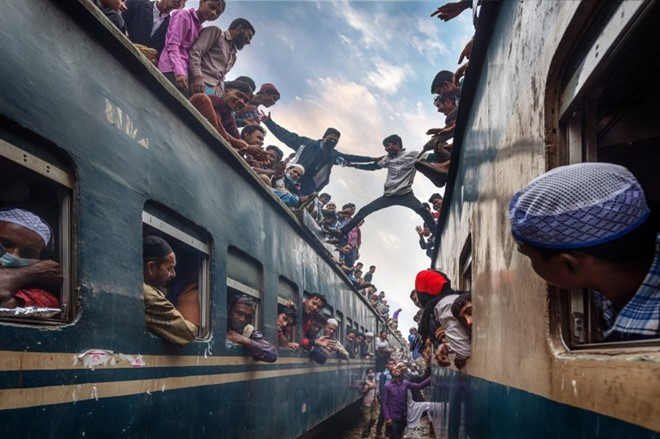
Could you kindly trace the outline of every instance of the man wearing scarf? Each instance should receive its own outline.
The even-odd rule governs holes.
[[[192,342],[198,334],[198,327],[185,319],[175,307],[167,298],[166,284],[176,276],[175,270],[176,260],[175,254],[169,244],[162,238],[152,235],[148,235],[143,238],[143,270],[144,274],[143,295],[145,310],[145,319],[148,331],[172,343],[183,345]]]
[[[8,209],[0,211],[0,308],[28,307],[51,308],[59,308],[59,301],[53,294],[38,287],[48,285],[57,285],[61,284],[63,277],[60,265],[56,262],[51,260],[40,260],[40,256],[46,247],[51,243],[52,233],[50,226],[40,217],[26,210],[20,209]]]

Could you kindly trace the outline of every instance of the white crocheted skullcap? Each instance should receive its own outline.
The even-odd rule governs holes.
[[[590,162],[558,167],[536,178],[513,196],[509,206],[509,217],[513,235],[518,241],[538,247],[553,249],[568,249],[590,247],[614,240],[629,233],[644,223],[650,213],[642,188],[632,173],[624,167],[615,164]]]
[[[0,210],[0,221],[17,224],[38,234],[43,240],[46,247],[51,240],[52,234],[51,229],[47,223],[40,217],[24,209],[14,208],[15,209]]]

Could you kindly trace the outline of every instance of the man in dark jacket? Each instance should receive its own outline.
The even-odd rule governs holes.
[[[273,135],[296,152],[296,157],[289,163],[297,163],[303,165],[305,169],[305,174],[300,181],[301,185],[300,194],[304,196],[319,191],[328,184],[332,167],[336,164],[353,163],[365,163],[375,160],[371,157],[346,154],[334,150],[340,138],[340,132],[333,128],[328,128],[320,140],[315,140],[290,132],[273,121],[268,113],[261,112],[261,119]]]
[[[159,55],[164,47],[166,34],[170,18],[170,12],[176,9],[179,9],[185,5],[185,0],[160,0],[156,1],[138,0],[127,0],[126,5],[127,9],[122,15],[125,23],[129,38],[133,43],[142,45],[157,50]]]

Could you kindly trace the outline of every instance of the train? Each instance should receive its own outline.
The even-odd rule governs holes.
[[[216,131],[101,12],[90,0],[21,2],[12,0],[4,4],[0,22],[2,68],[0,72],[0,179],[3,183],[1,206],[28,206],[51,224],[56,241],[48,256],[60,263],[65,279],[58,291],[62,308],[50,316],[0,314],[0,436],[5,438],[126,437],[232,437],[295,438],[360,398],[362,393],[354,387],[374,360],[329,361],[323,365],[313,363],[306,352],[281,349],[277,363],[254,362],[242,349],[226,344],[228,298],[235,293],[250,294],[258,304],[254,325],[276,346],[278,306],[294,301],[302,321],[301,301],[307,293],[325,293],[329,303],[323,312],[339,321],[341,340],[348,329],[377,332],[388,327],[364,296],[358,293],[314,232],[281,203]],[[146,331],[142,293],[142,238],[149,233],[165,237],[177,252],[179,277],[198,281],[201,321],[198,339],[185,346],[172,345]],[[405,341],[390,331],[391,344],[405,349]],[[293,332],[300,338],[300,322]]]
[[[609,343],[600,342],[588,290],[566,291],[549,285],[535,274],[528,259],[518,253],[509,226],[507,208],[514,193],[536,177],[557,166],[588,161],[602,161],[625,165],[640,181],[652,211],[658,213],[660,185],[657,175],[660,164],[657,98],[660,67],[660,4],[656,1],[596,2],[503,1],[475,3],[476,30],[472,54],[462,89],[448,180],[438,226],[433,266],[446,273],[460,289],[472,291],[473,303],[472,355],[463,369],[434,367],[433,414],[436,438],[660,438],[660,340]]]

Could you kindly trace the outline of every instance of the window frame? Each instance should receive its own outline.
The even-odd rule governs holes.
[[[584,55],[575,69],[566,76],[568,80],[562,85],[560,75],[555,79],[558,81],[557,96],[550,101],[557,111],[552,121],[551,132],[555,130],[558,134],[554,140],[558,143],[557,157],[549,157],[549,163],[560,165],[597,161],[599,156],[598,143],[598,121],[597,102],[595,95],[599,82],[608,69],[618,61],[620,55],[630,41],[630,36],[644,20],[652,2],[621,2],[609,17],[593,40],[585,46]],[[613,342],[604,341],[600,342],[595,341],[597,335],[596,324],[597,317],[590,290],[584,289],[567,290],[549,286],[556,294],[551,294],[551,299],[557,312],[559,330],[558,335],[566,350],[584,352],[618,348],[636,348],[649,346],[658,347],[660,338],[644,340]],[[566,65],[571,58],[569,54],[564,61]],[[580,47],[580,42],[571,49]]]
[[[227,255],[226,259],[227,263],[226,285],[227,289],[227,301],[226,305],[227,319],[229,316],[229,298],[232,291],[248,295],[256,301],[256,308],[253,320],[251,324],[256,329],[261,331],[263,324],[263,316],[262,307],[264,306],[263,297],[264,274],[263,265],[259,260],[251,256],[240,248],[230,245],[227,250]],[[245,284],[240,281],[230,277],[229,268],[229,261],[231,253],[235,253],[240,257],[248,259],[254,266],[259,274],[259,278],[256,284],[258,288],[253,287]]]
[[[18,324],[22,326],[33,326],[37,327],[52,326],[60,326],[74,323],[79,311],[79,294],[76,259],[74,208],[74,196],[76,192],[76,180],[73,168],[69,171],[12,143],[0,138],[0,157],[42,177],[59,186],[58,189],[62,189],[64,194],[58,206],[58,227],[51,227],[59,239],[58,250],[58,263],[62,269],[63,279],[60,289],[60,310],[59,317],[38,318],[34,317],[0,317],[0,324]]]
[[[278,291],[277,295],[278,315],[279,313],[279,306],[287,307],[288,299],[280,295],[281,287],[282,284],[287,284],[293,290],[293,298],[292,302],[294,303],[296,312],[296,323],[293,328],[292,333],[292,342],[300,343],[302,330],[302,302],[300,298],[300,290],[297,284],[284,276],[279,275],[278,278]],[[279,345],[279,340],[277,340],[278,349],[294,350],[286,347],[284,347]]]
[[[207,235],[209,243],[204,242],[198,238],[172,224],[165,219],[151,212],[156,211],[160,214],[166,217],[172,216],[166,213],[161,211],[158,206],[147,200],[142,211],[142,226],[147,225],[191,248],[200,254],[200,258],[197,277],[200,313],[200,322],[197,335],[194,341],[206,341],[210,338],[212,322],[211,315],[211,276],[210,269],[211,265],[212,249],[210,234],[204,230],[198,230],[198,226],[191,227],[203,235]],[[192,224],[189,220],[183,219],[182,222]]]

